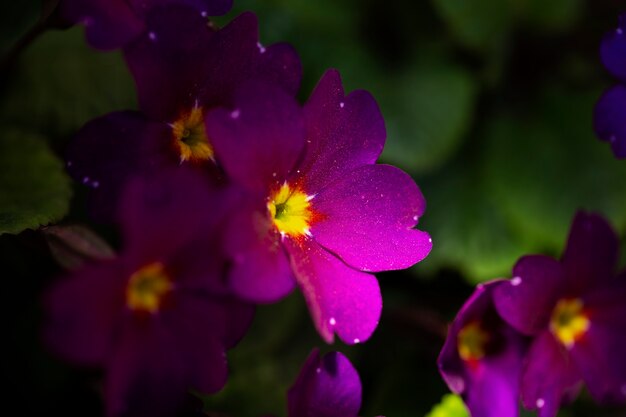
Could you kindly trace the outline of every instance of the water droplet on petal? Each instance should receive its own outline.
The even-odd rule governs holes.
[[[332,326],[335,326],[336,324],[336,319],[331,317],[329,320],[329,324]]]
[[[84,177],[82,182],[83,184],[87,184],[90,180],[89,177],[85,176],[87,177]]]
[[[360,343],[360,339],[356,338],[355,338],[353,342],[355,343],[353,344],[357,344]]]
[[[149,32],[148,36],[151,41],[156,41],[157,37],[156,33],[151,31],[152,32]]]
[[[236,109],[231,112],[230,117],[233,119],[237,119],[240,115],[240,110],[238,109]]]
[[[543,398],[539,398],[538,400],[537,398],[536,405],[538,409],[542,408],[545,404],[545,402]]]
[[[340,102],[339,104],[340,108],[344,108],[345,104],[344,102]]]
[[[517,276],[515,277],[513,277],[510,282],[512,286],[517,286],[521,284],[522,282],[522,278]]]

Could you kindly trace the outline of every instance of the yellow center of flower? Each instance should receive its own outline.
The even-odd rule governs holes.
[[[192,162],[203,162],[210,159],[214,161],[214,151],[209,143],[204,122],[202,107],[194,107],[190,112],[185,114],[171,125],[174,138],[174,145],[180,156],[181,162],[189,161]]]
[[[278,190],[271,194],[267,206],[272,219],[275,226],[282,235],[287,235],[296,238],[304,236],[310,236],[310,223],[313,216],[310,201],[313,197],[306,194],[299,189],[290,187],[288,183],[284,183]]]
[[[564,345],[570,349],[576,341],[580,340],[590,327],[590,321],[583,309],[584,305],[580,299],[561,299],[554,308],[550,322],[550,329],[557,339]]]
[[[172,290],[173,286],[161,263],[156,262],[147,265],[135,272],[130,278],[126,292],[126,298],[127,306],[132,310],[154,313],[158,311],[164,296]]]
[[[489,340],[489,334],[481,328],[480,323],[476,321],[474,321],[465,325],[458,334],[457,339],[457,346],[460,357],[466,361],[477,361],[484,357],[486,352],[486,346]]]

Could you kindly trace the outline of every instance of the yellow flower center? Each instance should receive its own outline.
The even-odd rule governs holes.
[[[574,343],[581,339],[590,327],[590,321],[583,309],[584,305],[580,299],[561,299],[554,308],[550,322],[550,329],[557,339],[568,348],[572,347]]]
[[[274,224],[277,229],[283,236],[287,235],[296,238],[304,236],[310,236],[310,223],[313,216],[310,201],[314,196],[309,196],[297,188],[290,187],[288,183],[284,183],[278,190],[271,194],[267,206]]]
[[[214,161],[214,151],[209,143],[204,122],[202,107],[194,107],[190,112],[185,114],[171,125],[174,138],[174,146],[180,156],[181,162],[189,161],[192,162],[203,162],[210,159]]]
[[[173,289],[172,283],[165,271],[164,266],[160,263],[156,262],[147,265],[135,272],[130,278],[126,292],[126,298],[127,306],[132,310],[154,313],[158,311],[164,297],[168,293]]]
[[[486,352],[486,346],[489,341],[489,334],[481,328],[480,323],[476,321],[474,321],[465,325],[458,334],[457,339],[457,346],[460,357],[466,361],[477,361],[484,357]]]

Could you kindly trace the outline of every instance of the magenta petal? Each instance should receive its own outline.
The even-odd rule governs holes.
[[[409,175],[397,168],[387,165],[368,165],[355,170],[321,191],[312,201],[313,209],[320,219],[312,225],[311,232],[317,242],[340,257],[350,266],[367,271],[376,271],[404,269],[426,258],[432,247],[431,239],[427,233],[414,229],[425,208],[425,200],[418,187]]]
[[[587,290],[600,285],[613,278],[619,255],[619,238],[608,222],[602,217],[596,214],[578,212],[573,220],[566,248],[561,261],[568,283],[568,288],[572,288],[575,294],[583,293]]]
[[[624,276],[622,276],[617,286],[611,286],[591,294],[584,298],[585,308],[590,320],[591,324],[586,334],[574,344],[570,352],[573,359],[581,373],[590,392],[598,402],[604,404],[623,403],[626,399],[626,359],[624,355],[626,348],[626,286],[623,282]]]
[[[372,96],[367,91],[357,90],[345,97],[338,70],[329,70],[322,77],[304,108],[307,136],[305,158],[300,167],[303,173],[308,193],[314,194],[330,182],[340,178],[360,166],[375,163],[383,149],[386,133],[383,119],[377,104]]]
[[[127,62],[136,82],[140,107],[147,116],[153,119],[172,123],[179,117],[181,112],[186,111],[194,106],[198,97],[199,86],[204,82],[209,70],[210,61],[207,57],[210,53],[211,42],[215,33],[207,24],[207,20],[194,10],[186,7],[167,7],[157,9],[149,13],[146,23],[147,27],[146,32],[124,50]]]
[[[601,43],[600,52],[601,58],[604,65],[611,73],[622,81],[626,81],[626,14],[619,17],[619,24],[617,28],[606,35]]]
[[[100,221],[110,221],[114,220],[120,195],[124,186],[130,177],[147,170],[153,166],[158,167],[171,164],[169,149],[170,132],[166,125],[150,122],[138,112],[124,111],[107,114],[88,122],[76,135],[66,149],[66,162],[68,171],[77,182],[91,188],[91,205],[94,216]]]
[[[522,400],[525,407],[530,410],[538,410],[539,417],[555,417],[561,404],[572,398],[571,394],[577,387],[581,381],[581,377],[571,358],[563,346],[559,344],[550,332],[545,331],[538,336],[531,345],[523,372],[522,381]]]
[[[135,9],[140,11],[145,12],[156,6],[159,6],[171,4],[184,4],[192,7],[204,16],[218,16],[226,13],[232,8],[232,0],[128,0],[130,4],[132,4]]]
[[[280,241],[280,236],[271,223],[266,213],[250,207],[231,214],[227,228],[224,246],[232,264],[229,273],[230,284],[235,293],[244,299],[256,302],[274,302],[284,297],[292,291],[296,283],[285,249]]]
[[[297,242],[286,239],[285,243],[290,254],[296,278],[305,298],[317,330],[324,340],[329,343],[333,342],[335,332],[347,345],[363,342],[369,338],[378,325],[382,307],[382,299],[378,282],[375,276],[352,269],[312,240],[304,239]]]
[[[359,375],[350,362],[344,355],[338,352],[331,352],[320,358],[319,349],[314,349],[305,362],[295,383],[288,391],[288,417],[356,417],[360,408],[362,391]]]
[[[594,129],[598,137],[602,140],[610,143],[614,154],[618,158],[626,158],[626,86],[622,85],[616,85],[605,92],[598,101],[594,109]]]
[[[83,23],[86,27],[86,36],[90,45],[97,49],[107,50],[119,48],[139,35],[144,29],[143,22],[125,0],[64,0],[60,2],[61,12],[64,18],[74,23]]]
[[[534,335],[547,328],[551,313],[563,287],[564,277],[561,264],[552,258],[539,255],[524,256],[518,261],[513,270],[514,277],[505,285],[498,286],[494,292],[494,301],[496,308],[503,319],[519,331],[528,335]]]
[[[61,281],[46,294],[45,305],[47,316],[44,338],[52,350],[66,360],[88,366],[99,366],[103,365],[113,342],[115,329],[122,316],[120,312],[124,305],[123,291],[126,278],[122,264],[116,261],[91,266],[75,273]]]
[[[267,193],[272,184],[284,181],[300,155],[304,141],[304,132],[301,111],[295,99],[277,87],[259,83],[247,83],[238,91],[235,102],[235,108],[230,110],[218,109],[208,113],[206,121],[208,134],[213,142],[218,160],[224,167],[228,175],[236,182],[251,189]]]

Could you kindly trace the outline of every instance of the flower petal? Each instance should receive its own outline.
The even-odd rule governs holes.
[[[605,284],[607,280],[613,279],[619,255],[619,238],[609,223],[598,214],[578,212],[573,221],[570,232],[567,245],[561,260],[564,272],[568,282],[568,289],[572,289],[575,294],[581,294],[594,287]]]
[[[319,349],[314,349],[306,360],[296,381],[288,392],[288,417],[356,417],[360,408],[362,391],[359,375],[347,358],[339,352],[331,352],[320,358]]]
[[[134,9],[144,13],[155,7],[170,4],[184,4],[194,8],[204,16],[218,16],[227,13],[232,7],[232,0],[128,0]]]
[[[594,129],[598,137],[602,140],[610,143],[614,154],[618,158],[626,158],[626,86],[622,85],[616,85],[605,92],[596,104],[594,110]]]
[[[272,185],[282,183],[286,178],[288,173],[294,166],[304,143],[304,132],[301,111],[295,99],[280,89],[270,85],[250,82],[244,85],[237,93],[234,110],[218,109],[207,114],[207,131],[215,146],[217,158],[233,181],[250,189],[264,193],[268,193]]]
[[[384,121],[377,104],[373,97],[367,91],[357,90],[345,97],[338,70],[329,70],[324,75],[311,95],[304,108],[307,140],[304,160],[300,167],[309,194],[314,194],[330,182],[342,177],[356,168],[363,165],[372,164],[377,160],[383,148],[386,136]]]
[[[302,239],[297,242],[285,238],[285,243],[290,254],[292,265],[296,278],[306,300],[315,325],[319,333],[328,344],[333,342],[335,332],[346,344],[355,344],[367,340],[378,325],[382,308],[382,299],[379,286],[375,276],[352,269],[310,239]]]
[[[581,378],[571,358],[564,348],[548,330],[539,334],[532,344],[528,353],[522,377],[522,401],[525,407],[530,410],[538,410],[539,417],[555,417],[562,403],[573,398],[572,393],[578,388]]]
[[[376,271],[404,269],[426,258],[432,247],[431,239],[427,233],[414,229],[418,219],[423,214],[425,207],[425,200],[419,189],[410,176],[399,169],[388,165],[368,165],[354,170],[320,192],[312,201],[313,209],[320,220],[312,224],[311,232],[318,243],[337,255],[350,266],[367,271]]]
[[[608,71],[621,80],[626,82],[626,14],[619,17],[619,24],[617,28],[606,35],[602,41],[600,49],[601,60]]]
[[[504,320],[520,332],[529,335],[534,335],[546,329],[554,306],[557,300],[562,294],[561,290],[564,282],[564,276],[561,264],[557,261],[549,257],[538,255],[530,255],[522,258],[518,261],[513,270],[514,278],[510,280],[508,284],[499,286],[494,291],[494,303],[498,312]]]

